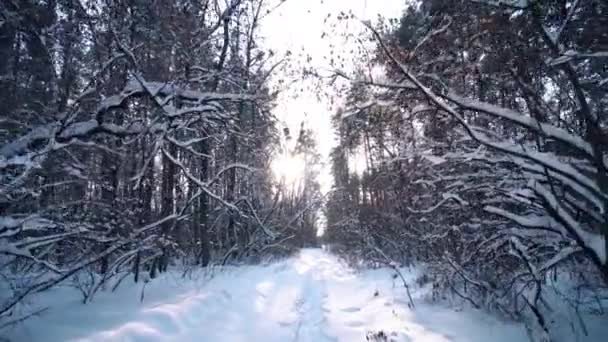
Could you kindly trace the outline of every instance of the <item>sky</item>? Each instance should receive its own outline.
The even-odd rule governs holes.
[[[380,15],[386,18],[399,18],[407,0],[288,0],[263,20],[261,30],[264,46],[274,51],[279,57],[289,50],[293,53],[293,70],[301,66],[298,55],[302,52],[311,59],[308,65],[320,70],[329,70],[329,63],[323,58],[329,56],[332,50],[331,43],[341,46],[346,43],[339,35],[346,30],[343,25],[338,28],[343,32],[333,30],[330,26],[331,20],[325,21],[329,13],[334,19],[341,11],[354,13],[361,20],[374,20]],[[305,125],[315,132],[319,151],[325,164],[320,173],[320,180],[323,194],[330,190],[331,184],[329,154],[335,143],[334,133],[331,127],[330,118],[334,111],[328,98],[319,99],[316,95],[313,82],[305,81],[293,83],[280,95],[274,115],[290,129],[293,136],[297,136],[301,122],[305,120]],[[303,170],[302,162],[289,157],[278,157],[272,168],[278,176],[285,176],[288,181],[295,181]],[[363,25],[351,21],[347,30],[352,34],[363,29]],[[323,33],[327,33],[326,37],[333,37],[321,39]],[[348,49],[338,53],[349,54]],[[348,59],[354,56],[342,56]]]

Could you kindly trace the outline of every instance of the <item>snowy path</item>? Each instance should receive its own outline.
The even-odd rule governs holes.
[[[427,305],[420,301],[414,311],[408,309],[401,289],[394,282],[388,269],[356,273],[322,250],[308,249],[291,259],[268,266],[244,267],[234,271],[222,273],[205,284],[194,286],[176,277],[172,281],[172,285],[152,283],[143,303],[139,302],[141,287],[126,290],[117,295],[103,294],[91,305],[80,305],[74,302],[57,305],[45,315],[31,320],[22,328],[11,332],[8,336],[14,341],[257,341],[270,341],[349,342],[366,341],[366,335],[382,331],[387,338],[378,341],[413,342],[437,342],[526,341],[525,335],[520,327],[495,320],[477,312],[458,312],[444,307]]]

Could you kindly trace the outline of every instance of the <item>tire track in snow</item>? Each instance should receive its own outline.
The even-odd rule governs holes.
[[[322,275],[326,274],[322,260],[314,260],[305,270],[301,275],[302,279],[302,297],[297,306],[299,317],[294,336],[294,341],[299,342],[307,342],[311,341],[326,342],[334,342],[338,340],[327,335],[327,328],[326,330],[327,321],[323,307],[324,300],[327,296],[326,285],[326,280],[324,276],[316,277],[316,275]]]

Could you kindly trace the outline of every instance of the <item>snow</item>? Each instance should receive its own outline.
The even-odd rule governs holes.
[[[592,53],[579,53],[573,50],[568,50],[564,52],[563,51],[562,55],[556,58],[549,61],[548,64],[551,66],[556,66],[570,61],[577,58],[604,58],[608,57],[608,51],[600,51]]]
[[[147,92],[154,97],[163,96],[169,96],[178,95],[185,100],[193,101],[200,104],[218,100],[237,101],[250,101],[259,98],[254,95],[242,93],[201,92],[201,91],[189,89],[183,89],[171,83],[147,81],[140,77],[132,77],[128,82],[118,99],[111,99],[109,97],[101,107],[110,107],[116,104],[123,101],[119,98],[125,98],[137,93]]]
[[[62,132],[61,131],[60,137],[65,138],[69,138],[77,136],[83,136],[98,128],[100,123],[96,120],[92,119],[87,121],[79,122],[73,124],[69,126]]]
[[[23,153],[23,151],[27,151],[27,146],[32,142],[41,139],[46,139],[51,136],[57,127],[56,125],[48,125],[35,128],[28,133],[13,141],[9,143],[4,144],[0,149],[0,155],[7,159]]]
[[[32,215],[27,217],[21,218],[17,218],[9,216],[0,216],[0,238],[8,238],[18,233],[26,231],[39,231],[44,230],[50,227],[54,227],[55,225],[52,221],[42,218],[36,215]]]
[[[443,199],[436,204],[426,209],[420,210],[415,210],[408,207],[408,211],[415,213],[422,213],[427,214],[431,213],[439,208],[440,208],[447,202],[451,200],[458,202],[461,206],[467,206],[468,202],[462,199],[459,195],[452,193],[446,193],[442,194],[442,198]]]
[[[430,162],[434,165],[438,165],[446,162],[446,159],[443,158],[439,156],[428,154],[422,154],[422,157]]]
[[[565,233],[575,235],[581,242],[583,246],[591,250],[598,258],[602,264],[606,264],[607,260],[607,255],[605,238],[603,235],[590,232],[583,229],[575,219],[571,216],[569,212],[562,207],[556,197],[544,186],[534,181],[533,186],[534,191],[545,200],[548,205],[564,223]]]
[[[407,308],[408,299],[400,280],[394,279],[391,269],[366,270],[358,272],[345,265],[336,257],[321,249],[305,249],[293,258],[263,266],[245,266],[224,269],[211,278],[205,273],[194,273],[185,279],[180,272],[169,272],[147,284],[124,284],[114,293],[107,290],[99,294],[95,301],[86,305],[81,304],[75,289],[66,286],[54,289],[35,299],[38,306],[52,306],[42,314],[31,318],[19,326],[0,333],[13,341],[223,341],[341,341],[348,342],[367,341],[366,337],[382,332],[392,341],[426,342],[477,341],[513,342],[528,340],[523,326],[499,320],[481,311],[465,308],[454,308],[426,302],[427,288],[411,287],[416,309]],[[409,284],[415,284],[416,272],[410,269],[401,269]]]
[[[487,103],[478,101],[468,98],[462,97],[453,92],[447,94],[446,98],[462,107],[487,113],[493,116],[502,118],[542,134],[546,136],[566,143],[584,152],[590,156],[594,155],[592,146],[580,137],[573,135],[561,128],[542,122],[540,122],[533,118],[509,109],[500,107]]]
[[[483,208],[486,212],[502,216],[524,227],[529,228],[546,228],[557,227],[559,224],[552,217],[544,215],[529,214],[527,215],[518,215],[513,213],[494,206],[487,206]]]

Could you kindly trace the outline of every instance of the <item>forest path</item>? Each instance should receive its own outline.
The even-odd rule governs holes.
[[[65,295],[61,305],[56,305],[46,314],[28,321],[20,331],[13,332],[12,341],[201,341],[267,342],[349,342],[368,341],[427,342],[526,341],[525,335],[520,327],[502,322],[476,311],[460,311],[437,305],[432,305],[416,299],[416,309],[408,309],[405,291],[389,270],[383,269],[356,272],[329,253],[320,249],[304,249],[292,258],[265,266],[245,266],[227,270],[202,283],[176,276],[157,279],[145,289],[145,299],[141,302],[141,285],[135,285],[118,293],[103,293],[92,304],[65,303]],[[408,272],[405,277],[412,283],[416,273]],[[425,290],[417,289],[414,294],[422,295]]]

